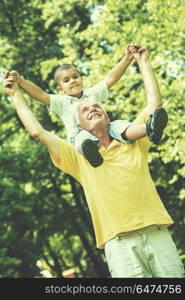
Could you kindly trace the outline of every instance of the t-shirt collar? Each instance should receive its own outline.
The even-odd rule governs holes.
[[[84,88],[82,96],[80,97],[82,98],[78,98],[68,95],[66,95],[66,96],[70,102],[79,101],[83,101],[88,95],[88,91],[89,90],[85,89]]]
[[[100,151],[101,153],[105,151],[107,151],[113,148],[115,148],[120,145],[121,142],[115,139],[113,139],[108,147],[106,149],[104,146],[100,146]]]

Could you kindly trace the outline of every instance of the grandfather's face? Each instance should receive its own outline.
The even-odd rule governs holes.
[[[90,101],[86,101],[88,102],[83,102],[78,105],[77,110],[78,108],[79,127],[85,130],[90,131],[91,131],[97,127],[100,123],[105,126],[108,126],[110,120],[108,116],[101,106],[100,104]]]

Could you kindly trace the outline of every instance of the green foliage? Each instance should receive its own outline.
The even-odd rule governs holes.
[[[97,0],[93,1],[71,0],[66,1],[60,0],[50,1],[26,0],[2,0],[0,4],[1,35],[0,42],[0,72],[9,69],[16,69],[26,78],[34,82],[48,92],[57,92],[53,76],[56,67],[62,63],[74,63],[81,71],[84,76],[85,87],[100,81],[124,54],[125,46],[132,41],[141,43],[149,49],[151,59],[160,87],[164,105],[169,115],[169,121],[162,143],[157,147],[152,147],[149,159],[151,173],[164,204],[176,223],[170,227],[182,258],[185,252],[184,246],[185,152],[184,82],[184,54],[185,44],[183,26],[185,15],[184,1],[140,0],[126,1]],[[78,277],[103,277],[108,276],[103,253],[95,249],[94,233],[83,193],[80,187],[73,179],[57,170],[52,164],[45,149],[27,135],[8,100],[4,95],[0,93],[0,131],[0,160],[1,164],[0,177],[0,199],[1,203],[0,214],[1,227],[0,232],[0,277],[37,277],[42,276],[37,265],[38,260],[42,261],[54,277],[61,277],[64,270],[75,266]],[[104,105],[112,119],[121,118],[133,120],[138,112],[145,104],[145,96],[142,79],[134,62],[129,68],[125,76],[114,86],[109,100]],[[65,129],[58,117],[48,114],[47,109],[34,101],[30,101],[36,115],[46,129],[53,130],[60,136],[65,138]]]

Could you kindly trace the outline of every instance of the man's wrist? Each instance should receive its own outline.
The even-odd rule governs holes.
[[[19,88],[15,89],[14,93],[11,97],[13,98],[11,99],[15,99],[14,100],[20,97],[21,93],[19,89],[17,89]]]
[[[143,66],[151,66],[150,60],[148,59],[143,59],[138,61],[138,65],[142,67]]]
[[[20,87],[23,87],[24,83],[25,80],[23,76],[20,76],[20,79],[18,83]]]

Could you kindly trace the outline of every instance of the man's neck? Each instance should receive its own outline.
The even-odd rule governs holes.
[[[111,138],[109,134],[107,137],[102,137],[104,138],[100,139],[100,145],[106,147],[104,148],[108,148],[111,143],[113,139],[112,136]]]
[[[109,128],[101,129],[101,130],[97,128],[98,129],[95,129],[90,133],[97,137],[100,141],[100,145],[104,146],[106,148],[109,146],[113,139],[109,134],[108,129]]]

